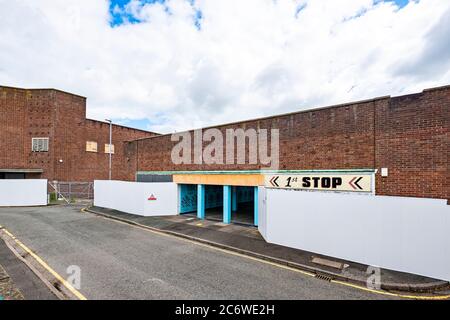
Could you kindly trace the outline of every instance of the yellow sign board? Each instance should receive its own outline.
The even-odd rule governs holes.
[[[332,191],[349,192],[364,192],[369,193],[373,192],[373,181],[374,177],[373,174],[362,174],[358,173],[340,174],[332,173],[334,174],[325,174],[322,173],[318,174],[300,174],[288,175],[284,174],[276,175],[265,175],[265,186],[269,188],[292,189],[305,190]]]
[[[97,152],[97,142],[89,141],[87,141],[86,144],[86,151],[89,152]]]

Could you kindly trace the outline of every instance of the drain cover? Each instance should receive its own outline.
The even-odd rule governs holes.
[[[326,281],[331,282],[333,280],[332,277],[322,274],[318,273],[315,276],[315,278]]]

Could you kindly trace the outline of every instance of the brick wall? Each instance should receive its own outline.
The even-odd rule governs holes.
[[[430,89],[418,94],[392,98],[388,97],[319,109],[235,123],[215,127],[224,133],[227,128],[280,129],[280,166],[281,170],[389,168],[389,177],[381,177],[378,172],[376,179],[376,194],[440,198],[449,199],[449,149],[450,87]],[[0,168],[31,169],[44,169],[41,177],[61,181],[89,181],[108,178],[109,155],[105,153],[104,146],[109,140],[109,124],[86,119],[86,98],[54,90],[30,90],[0,87]],[[113,143],[115,147],[113,158],[113,179],[134,180],[136,171],[245,170],[261,169],[260,165],[245,164],[241,165],[173,165],[171,158],[171,152],[174,145],[169,134],[141,140],[155,134],[119,126],[113,126]],[[50,149],[48,153],[31,153],[31,137],[50,137]],[[97,141],[98,153],[91,153],[86,151],[86,141]],[[36,178],[35,173],[26,176]]]
[[[96,179],[107,179],[109,168],[109,154],[105,154],[105,144],[109,143],[109,124],[86,119],[86,98],[52,89],[32,90],[4,87],[0,87],[0,169],[43,169],[43,175],[27,174],[28,178],[45,178],[50,180],[67,181],[92,181]],[[113,179],[134,180],[134,174],[126,170],[126,161],[122,142],[156,135],[152,133],[130,128],[113,125],[113,143],[115,147],[115,153],[113,157]],[[31,151],[31,137],[49,137],[49,152],[36,153]],[[86,141],[96,141],[98,145],[98,153],[91,153],[86,151]]]
[[[376,193],[382,195],[389,195],[438,198],[449,199],[448,171],[449,138],[448,134],[450,101],[450,86],[425,91],[418,94],[392,98],[386,97],[360,102],[236,123],[216,127],[224,133],[227,128],[263,128],[267,129],[276,128],[280,130],[280,170],[329,169],[380,169],[386,166],[389,170],[389,177],[376,176]],[[130,160],[127,167],[131,171],[180,171],[203,170],[258,170],[261,166],[247,163],[243,165],[185,165],[174,165],[171,160],[171,151],[176,142],[172,142],[170,134],[127,143],[125,152]]]
[[[446,87],[423,91],[423,93],[391,98],[388,104],[380,106],[376,109],[376,168],[385,167],[389,169],[388,177],[377,177],[376,186],[378,194],[437,198],[450,199],[449,192],[449,151],[450,87]]]
[[[13,89],[9,90],[4,90],[0,88],[0,168],[8,168],[14,159],[14,165],[18,168],[25,168],[29,159],[24,152],[24,148],[26,140],[26,135],[25,128],[28,121],[24,107],[26,98],[25,93],[21,90],[17,90]]]
[[[227,128],[258,129],[279,129],[280,135],[280,169],[327,169],[374,168],[374,138],[373,101],[324,109],[308,112],[304,112],[249,121],[216,127],[224,136]],[[244,164],[226,165],[206,165],[174,165],[171,160],[171,151],[176,142],[172,142],[170,134],[154,138],[136,141],[137,146],[128,146],[138,150],[137,160],[137,167],[143,171],[218,170],[253,170],[260,169],[261,165]]]
[[[92,172],[96,172],[97,179],[108,179],[109,165],[109,154],[105,152],[105,144],[109,144],[109,124],[86,119],[80,127],[84,128],[81,132],[83,139],[78,141],[77,149],[85,150],[86,146],[86,141],[93,141],[97,142],[98,148],[98,153],[84,152],[82,157],[73,157],[77,163],[77,170],[74,170],[77,175],[76,180],[84,181],[91,176]],[[129,128],[117,126],[113,126],[113,142],[115,151],[112,157],[112,178],[116,180],[135,180],[135,171],[129,171],[127,167],[130,160],[126,156],[124,148],[124,142],[148,136],[153,134]]]

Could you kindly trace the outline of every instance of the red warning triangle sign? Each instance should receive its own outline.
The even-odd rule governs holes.
[[[155,194],[151,194],[151,196],[147,199],[150,201],[155,201],[158,199],[153,195]]]

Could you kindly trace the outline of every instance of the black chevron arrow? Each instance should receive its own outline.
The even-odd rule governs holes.
[[[275,176],[277,177],[272,177],[272,180],[271,178],[270,183],[274,186],[279,187],[278,183],[277,185],[277,181],[279,177],[280,176]]]
[[[363,188],[359,185],[358,184],[359,181],[362,180],[363,177],[361,177],[357,179],[354,183],[354,185],[355,185],[361,190],[363,190]]]

